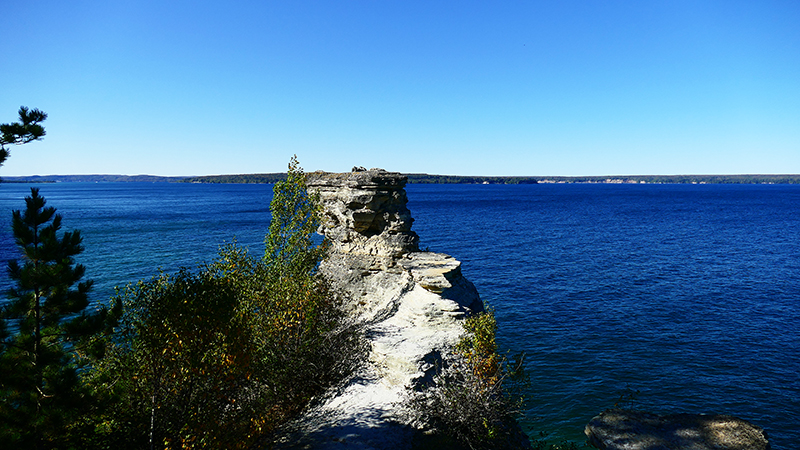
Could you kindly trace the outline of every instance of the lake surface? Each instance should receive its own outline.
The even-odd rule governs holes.
[[[729,413],[767,428],[775,449],[792,448],[800,439],[800,195],[800,185],[408,185],[409,204],[422,247],[453,255],[498,317],[500,346],[527,354],[531,401],[525,425],[531,432],[548,431],[553,438],[583,441],[582,429],[592,416],[613,405],[627,389],[639,391],[632,406],[659,412]],[[169,272],[213,259],[220,245],[235,239],[260,256],[268,223],[272,185],[218,185],[150,183],[62,183],[34,185],[0,184],[0,260],[16,257],[10,226],[11,209],[24,209],[24,197],[33,185],[64,216],[64,229],[81,229],[86,250],[78,259],[87,267],[87,276],[95,280],[94,300],[105,301],[118,286],[155,275],[159,266]],[[8,287],[7,274],[1,273],[0,288]]]

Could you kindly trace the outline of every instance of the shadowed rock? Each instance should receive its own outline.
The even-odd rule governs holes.
[[[681,414],[659,415],[638,411],[613,409],[608,410],[593,418],[585,428],[585,432],[591,444],[600,450],[770,450],[770,446],[766,432],[761,428],[741,419],[726,415]]]

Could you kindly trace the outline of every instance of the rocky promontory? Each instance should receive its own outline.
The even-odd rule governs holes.
[[[285,430],[275,448],[338,450],[410,449],[422,431],[411,425],[405,403],[409,387],[421,387],[431,380],[438,366],[449,358],[464,333],[463,320],[471,314],[482,311],[483,305],[475,286],[462,275],[460,262],[447,254],[419,251],[419,237],[412,229],[413,219],[407,206],[406,175],[377,169],[340,173],[315,172],[307,176],[308,191],[318,193],[324,209],[320,232],[331,244],[329,255],[320,265],[320,271],[346,299],[345,306],[353,319],[364,329],[369,345],[368,360],[350,378],[312,402],[311,406]],[[585,431],[590,444],[602,450],[709,450],[770,449],[764,430],[732,416],[676,414],[664,416],[628,410],[609,410],[592,419]]]
[[[354,376],[319,400],[293,425],[283,441],[283,448],[344,449],[408,449],[417,431],[404,420],[403,402],[408,387],[433,375],[437,362],[450,353],[463,334],[462,321],[467,315],[484,310],[476,287],[461,275],[460,262],[445,254],[419,251],[419,238],[411,229],[413,220],[407,207],[406,176],[377,169],[346,173],[311,173],[307,178],[308,190],[319,193],[324,209],[324,217],[320,232],[332,243],[329,257],[320,265],[320,270],[347,298],[347,308],[364,327],[371,347],[367,363]]]

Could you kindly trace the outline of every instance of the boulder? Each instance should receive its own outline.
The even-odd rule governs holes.
[[[680,414],[658,415],[641,411],[614,409],[605,411],[591,420],[585,428],[585,433],[593,446],[602,450],[769,450],[770,446],[766,431],[742,419],[726,415]]]

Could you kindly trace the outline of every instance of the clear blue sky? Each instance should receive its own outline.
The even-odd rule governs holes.
[[[305,170],[347,171],[355,165],[407,172],[471,175],[575,175],[800,173],[800,2],[767,0],[438,2],[406,1],[7,1],[0,16],[0,124],[15,121],[20,104],[48,112],[45,140],[14,148],[0,176],[43,174],[120,174],[199,175],[285,171],[290,157],[296,153]]]

